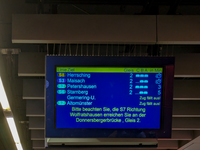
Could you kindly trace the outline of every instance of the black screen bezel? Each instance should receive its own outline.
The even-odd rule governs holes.
[[[171,128],[172,100],[168,101],[166,106],[166,91],[170,88],[165,86],[166,75],[170,80],[173,85],[173,79],[172,75],[174,71],[174,58],[164,57],[92,57],[84,56],[86,57],[68,56],[47,56],[47,65],[50,65],[51,67],[46,66],[46,73],[50,70],[50,72],[55,72],[55,66],[75,66],[84,67],[88,66],[92,67],[95,64],[90,62],[94,61],[98,67],[115,67],[113,66],[122,67],[163,67],[163,77],[161,108],[160,129],[112,129],[75,129],[71,129],[55,128],[55,115],[51,116],[50,117],[49,112],[55,112],[55,110],[50,111],[46,108],[46,137],[85,137],[89,138],[96,137],[103,138],[107,137],[122,138],[124,137],[129,138],[138,138],[138,132],[148,133],[149,134],[143,138],[166,138],[171,136]],[[166,66],[172,66],[170,76],[166,74]],[[173,87],[170,91],[167,92],[173,99]],[[47,100],[46,102],[47,104],[47,108],[49,107],[48,100],[48,92],[46,96]],[[46,74],[46,80],[51,83],[53,81],[49,81],[49,76]],[[111,134],[114,132],[120,133],[115,136]],[[122,132],[126,132],[127,134],[123,136]],[[104,133],[109,133],[107,134],[101,134],[101,130]],[[55,82],[55,76],[54,74],[53,82]],[[53,122],[53,126],[49,125]],[[165,111],[167,107],[169,110]],[[118,62],[119,59],[122,62]],[[165,121],[168,117],[167,122]],[[89,64],[94,64],[92,65],[87,65]],[[130,64],[128,66],[125,64]],[[55,107],[55,104],[52,105]],[[55,92],[54,95],[55,96]]]

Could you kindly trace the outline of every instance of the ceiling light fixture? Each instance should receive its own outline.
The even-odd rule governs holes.
[[[21,143],[17,143],[19,144],[16,144],[17,149],[19,150],[23,150]]]
[[[0,101],[3,109],[6,110],[10,110],[10,106],[6,95],[4,87],[2,81],[1,76],[0,78]]]
[[[16,127],[14,120],[14,119],[10,117],[11,118],[6,118],[10,129],[15,143],[17,144],[21,142],[20,141]]]
[[[22,146],[20,142],[19,136],[17,130],[14,120],[12,117],[7,117],[9,118],[6,118],[10,129],[11,131],[11,133],[13,137],[15,144],[18,150],[23,150]]]
[[[17,130],[13,117],[10,106],[8,100],[7,96],[6,95],[4,87],[2,81],[1,76],[0,78],[0,102],[2,106],[4,113],[5,116],[9,127],[13,138],[16,146],[18,150],[23,150],[20,140]]]

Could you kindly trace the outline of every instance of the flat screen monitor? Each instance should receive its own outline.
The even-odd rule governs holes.
[[[111,137],[152,138],[171,137],[171,126],[172,104],[173,94],[172,96],[173,82],[174,58],[162,57],[79,57],[53,56],[47,56],[46,61],[46,86],[46,137]]]

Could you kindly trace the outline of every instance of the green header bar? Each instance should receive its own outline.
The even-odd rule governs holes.
[[[162,73],[163,69],[164,68],[132,68],[126,67],[128,68],[120,67],[56,67],[57,72],[71,72],[86,73],[84,72],[93,73]]]

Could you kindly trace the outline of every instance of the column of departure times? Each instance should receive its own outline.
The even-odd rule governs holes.
[[[136,93],[134,94],[139,95],[137,94],[142,95],[147,95],[150,93],[148,92],[149,86],[148,87],[149,79],[148,81],[149,74],[144,74],[140,73],[142,74],[135,74],[135,79],[136,77],[135,83],[135,87]]]
[[[134,95],[132,94],[139,95],[137,94],[146,95],[148,94],[148,81],[149,83],[148,79],[149,75],[148,74],[144,74],[130,73],[129,76],[130,76],[129,79],[129,95]],[[137,93],[132,93],[135,91]]]

